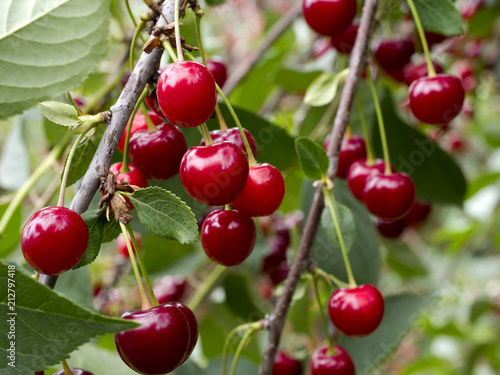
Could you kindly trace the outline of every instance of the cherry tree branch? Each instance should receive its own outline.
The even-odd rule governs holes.
[[[273,313],[268,319],[268,323],[270,332],[262,363],[258,375],[271,375],[274,361],[290,304],[301,274],[308,263],[312,246],[324,206],[322,187],[318,186],[315,193],[313,203],[305,227],[304,233],[295,259],[285,283],[282,294],[279,298]],[[341,99],[331,134],[332,140],[327,151],[330,161],[330,166],[327,174],[331,179],[335,176],[342,138],[345,132],[351,112],[351,107],[362,72],[366,64],[368,44],[373,27],[378,0],[366,0],[363,10],[357,39],[350,60],[350,69]]]

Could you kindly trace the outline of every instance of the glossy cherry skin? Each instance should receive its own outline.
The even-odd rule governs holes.
[[[216,94],[215,81],[209,70],[204,66],[196,62],[188,61],[179,61],[170,64],[164,69],[159,78],[156,92],[158,104],[162,112],[169,121],[175,125],[182,127],[194,127],[200,125],[208,120],[214,112],[216,101]]]
[[[340,288],[333,292],[329,300],[328,309],[330,318],[332,322],[340,331],[349,336],[363,336],[372,333],[381,323],[384,313],[384,298],[375,286],[369,284],[365,284],[354,288]]]
[[[283,199],[285,191],[285,187],[284,180],[279,170],[275,167],[266,163],[264,163],[250,168],[248,178],[244,189],[239,198],[232,202],[233,207],[242,213],[252,217],[270,215],[278,209]]]
[[[416,226],[420,224],[426,220],[429,216],[432,210],[431,204],[425,202],[419,201],[415,201],[412,206],[410,210],[406,215],[404,219],[407,225],[412,226]]]
[[[328,355],[328,347],[326,346],[320,347],[313,352],[310,361],[312,375],[355,375],[355,367],[350,355],[341,347],[335,344],[334,348],[335,354],[331,355]]]
[[[406,65],[403,70],[404,82],[410,87],[411,83],[417,79],[428,76],[428,71],[427,62],[417,64],[410,64],[412,63]],[[442,66],[435,62],[433,62],[434,69],[438,74],[443,72]]]
[[[204,223],[201,232],[201,243],[204,250],[207,255],[212,261],[225,266],[234,266],[240,264],[249,256],[253,249],[256,237],[256,228],[252,219],[248,216],[237,211],[232,211],[218,210],[209,214]]]
[[[302,367],[301,362],[296,359],[289,356],[282,350],[278,350],[275,359],[274,364],[271,375],[302,375]]]
[[[115,345],[122,360],[132,369],[140,374],[152,375],[169,373],[182,364],[189,356],[196,343],[198,334],[196,321],[191,311],[186,307],[177,302],[170,302],[156,306],[146,311],[136,310],[125,313],[122,318],[134,321],[142,325],[131,330],[115,334]]]
[[[176,301],[180,301],[185,291],[187,282],[184,276],[178,275],[174,276],[168,275],[159,280],[153,287],[153,291],[157,299],[160,304],[168,302]]]
[[[122,166],[122,162],[111,164],[109,171],[116,175],[116,183],[122,183],[126,182],[130,185],[134,185],[145,189],[148,185],[147,178],[140,172],[136,169],[134,165],[129,163],[128,167],[130,171],[128,172],[121,172],[120,170]]]
[[[60,207],[50,206],[37,211],[26,223],[23,228],[21,236],[21,247],[23,255],[28,264],[36,271],[48,275],[58,275],[71,269],[78,264],[83,257],[88,245],[89,234],[87,226],[81,216],[75,212],[65,207]]]
[[[72,368],[70,369],[74,375],[94,375],[94,374],[86,370],[85,370],[78,368]],[[62,369],[52,374],[55,375],[65,375],[65,371],[66,370]]]
[[[349,188],[351,192],[358,200],[362,201],[363,193],[366,183],[368,176],[375,174],[383,174],[385,170],[385,164],[384,160],[380,159],[375,159],[373,165],[369,166],[367,164],[367,159],[359,159],[361,160],[354,161],[349,168],[347,176],[347,180]]]
[[[395,39],[393,40],[384,40],[380,42],[375,49],[374,56],[378,64],[386,71],[395,71],[401,69],[410,62],[410,59],[414,52],[414,45],[412,41],[407,39]]]
[[[143,114],[138,112],[134,117],[134,122],[133,120],[132,127],[130,137],[131,138],[137,131],[142,130],[147,130],[147,123],[145,118]],[[126,126],[126,127],[118,144],[117,148],[120,152],[124,152],[126,137],[127,132],[130,125],[130,121]],[[152,112],[148,114],[151,120],[154,125],[159,125],[164,122],[162,118],[156,114]]]
[[[331,38],[331,45],[339,52],[345,54],[351,54],[356,40],[359,27],[358,25],[352,24],[346,30],[341,33],[333,35]]]
[[[232,143],[236,145],[241,148],[246,155],[246,149],[240,132],[238,128],[230,128],[225,131],[217,130],[209,132],[214,143],[219,143],[225,141]],[[244,129],[245,134],[251,149],[254,157],[257,158],[257,146],[254,138],[248,130]],[[206,144],[204,139],[202,139],[199,145],[205,146]]]
[[[342,142],[338,162],[336,176],[340,178],[346,178],[350,167],[354,162],[360,159],[365,159],[367,155],[366,146],[365,142],[363,138],[354,134],[349,138],[344,138]],[[327,141],[325,144],[325,149],[327,149]]]
[[[409,89],[410,107],[413,113],[417,119],[425,123],[432,124],[444,124],[449,122],[455,118],[460,112],[463,106],[465,95],[464,89],[459,78],[449,74],[439,74],[434,77],[425,77],[414,80]]]
[[[403,217],[410,209],[415,199],[415,187],[411,178],[407,175],[403,173],[394,173],[390,175],[380,174],[372,174],[367,178],[365,188],[363,192],[363,201],[370,212],[374,215],[382,219],[393,220]]]
[[[407,226],[405,219],[399,219],[391,221],[379,219],[378,218],[376,223],[377,229],[381,236],[392,239],[397,238],[401,235]]]
[[[126,241],[123,235],[124,234],[120,234],[117,239],[116,248],[117,246],[117,253],[126,258],[129,258],[129,255],[127,246]],[[134,232],[134,235],[140,251],[141,249],[142,251],[141,237],[142,236],[138,233]],[[133,245],[132,243],[132,249],[135,255],[136,250]]]
[[[185,138],[182,132],[176,126],[166,123],[161,125],[157,126],[157,130],[151,133],[146,130],[137,131],[130,140],[129,156],[132,163],[146,178],[156,180],[166,180],[176,175],[179,171],[180,163],[184,154],[187,150],[187,146]]]
[[[356,0],[303,0],[302,4],[304,17],[309,26],[315,31],[320,34],[323,35],[331,36],[345,31],[352,22],[356,14],[357,6]]]
[[[222,142],[206,146],[197,146],[190,149],[185,153],[182,159],[180,169],[180,178],[183,186],[190,196],[199,202],[210,206],[224,205],[230,203],[238,197],[242,192],[245,186],[249,172],[248,161],[242,150],[237,146],[229,142]]]
[[[206,60],[206,66],[213,76],[215,81],[220,88],[222,88],[227,78],[227,69],[226,65],[222,59],[215,57]]]

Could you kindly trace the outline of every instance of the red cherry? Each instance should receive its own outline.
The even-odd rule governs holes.
[[[132,137],[137,131],[142,130],[147,130],[147,123],[144,115],[140,113],[136,113],[132,126],[130,137]],[[127,123],[127,125],[118,144],[117,149],[123,153],[125,146],[126,136],[130,123]],[[163,119],[159,116],[153,113],[148,113],[149,116],[154,125],[159,125],[163,123]]]
[[[377,219],[376,225],[379,233],[384,237],[392,239],[397,238],[402,234],[407,225],[405,219],[399,219],[391,221],[387,220]]]
[[[278,350],[275,359],[274,364],[271,375],[302,375],[302,367],[301,362],[294,358],[289,356],[282,350]]]
[[[331,45],[339,52],[345,54],[351,54],[356,40],[359,27],[358,25],[352,24],[346,30],[341,33],[333,35],[331,38]]]
[[[249,216],[268,216],[275,212],[279,207],[283,199],[285,191],[285,187],[284,180],[279,170],[275,167],[266,163],[264,163],[250,168],[247,181],[244,189],[240,196],[232,202],[233,207],[237,210]]]
[[[425,32],[426,41],[427,41],[429,48],[432,47],[432,46],[440,43],[447,39],[447,36],[440,34],[432,32]]]
[[[186,288],[187,283],[185,277],[179,275],[175,276],[167,275],[156,282],[153,288],[153,291],[157,299],[160,304],[167,303],[165,302],[179,301],[182,297]]]
[[[72,368],[70,369],[73,374],[74,375],[93,375],[93,373],[89,372],[89,371],[78,368]],[[66,374],[64,369],[62,369],[52,374],[55,375],[64,375]]]
[[[78,264],[83,257],[88,245],[89,234],[87,226],[81,216],[68,208],[51,206],[52,207],[46,207],[36,212],[25,224],[21,236],[21,247],[23,255],[28,264],[36,271],[48,275],[58,275],[71,269]]]
[[[429,216],[431,212],[432,208],[430,204],[422,201],[415,201],[412,206],[410,210],[406,215],[404,219],[406,224],[410,226],[414,226],[419,224],[425,221]]]
[[[414,81],[419,78],[428,76],[428,71],[427,62],[417,64],[408,64],[404,67],[403,71],[404,81],[408,86]],[[443,72],[442,66],[433,61],[433,65],[435,70],[438,74]]]
[[[414,45],[412,40],[406,39],[396,39],[392,40],[383,40],[375,47],[374,56],[376,61],[385,71],[396,71],[401,69],[410,62],[410,59],[414,52]]]
[[[290,267],[287,261],[283,261],[274,269],[268,272],[269,277],[273,285],[275,286],[279,284],[284,281],[287,277],[289,273],[290,269]]]
[[[353,162],[360,159],[365,159],[367,155],[365,142],[363,138],[354,134],[349,138],[344,138],[342,142],[338,162],[337,171],[336,176],[340,178],[346,178],[348,173],[349,169]],[[329,139],[325,144],[325,151],[328,147]]]
[[[182,127],[194,127],[202,124],[208,120],[214,112],[216,101],[216,91],[214,78],[208,69],[201,64],[190,61],[179,61],[170,64],[164,69],[159,78],[157,88],[157,101],[162,112],[169,121],[175,125]]]
[[[222,59],[217,57],[213,57],[206,60],[206,66],[212,74],[217,85],[222,88],[227,78],[227,69],[226,65]]]
[[[347,29],[356,15],[357,5],[356,0],[303,0],[303,14],[306,21],[313,30],[322,35],[332,36],[332,35],[340,33]]]
[[[454,119],[460,112],[464,103],[465,93],[460,79],[455,76],[447,74],[439,74],[434,77],[424,77],[414,80],[409,89],[410,105],[412,111],[416,118],[425,123],[432,124],[442,124],[447,123]]]
[[[390,175],[380,174],[372,174],[366,180],[366,184],[363,193],[363,201],[370,212],[377,217],[388,220],[392,220],[397,219],[405,215],[410,209],[414,201],[415,195],[415,187],[411,178],[407,175],[403,173],[394,173]]]
[[[236,211],[217,210],[208,215],[203,225],[201,233],[201,243],[204,250],[208,257],[215,262],[227,266],[232,266],[240,264],[249,256],[253,249],[256,237],[256,228],[252,219],[246,215]]]
[[[197,146],[192,148],[187,151],[182,159],[180,169],[180,177],[182,184],[189,195],[199,202],[212,206],[228,204],[238,197],[242,192],[245,186],[249,172],[248,161],[242,150],[237,146],[228,142],[223,142],[205,146]]]
[[[182,157],[187,150],[187,146],[185,138],[183,134],[178,128],[171,124],[166,123],[158,126],[156,131],[150,133],[146,130],[137,131],[130,140],[129,156],[132,163],[143,175],[149,179],[160,180],[166,180],[178,173]]]
[[[350,356],[342,347],[335,345],[334,348],[335,353],[333,355],[329,355],[327,346],[320,347],[313,352],[310,362],[311,366],[311,375],[355,375],[355,369],[354,364]]]
[[[352,194],[359,200],[361,201],[363,196],[363,192],[365,187],[368,176],[372,174],[383,174],[385,170],[385,164],[384,160],[380,159],[375,159],[374,164],[369,166],[366,159],[362,159],[356,161],[352,163],[349,169],[347,176],[347,182]]]
[[[188,308],[177,302],[170,302],[153,307],[147,311],[136,310],[125,313],[122,318],[134,321],[142,325],[131,330],[115,334],[115,344],[121,358],[130,368],[139,373],[148,375],[169,373],[182,364],[189,356],[196,343],[198,334],[196,321],[192,313]]]
[[[217,130],[209,132],[214,143],[219,143],[225,141],[232,143],[236,145],[241,148],[246,155],[246,149],[240,132],[238,128],[230,128],[225,131]],[[245,134],[251,149],[254,157],[257,158],[257,146],[254,138],[248,130],[244,129]],[[206,144],[204,139],[202,139],[199,145],[205,146]]]
[[[126,241],[123,235],[124,234],[120,234],[117,239],[116,248],[117,246],[117,253],[126,258],[129,258],[129,255],[127,246]],[[141,240],[141,235],[138,233],[134,232],[134,235],[138,245],[140,251],[141,249],[142,251]],[[135,249],[132,243],[131,243],[134,254],[136,250]]]
[[[340,331],[349,336],[363,336],[372,333],[381,323],[384,313],[384,298],[375,286],[369,284],[365,284],[354,288],[340,288],[333,292],[329,300],[328,310],[332,322]]]
[[[156,89],[155,89],[148,95],[144,98],[144,101],[150,110],[154,112],[154,114],[158,116],[159,118],[163,118],[163,114],[162,114],[157,102],[156,95]],[[160,124],[156,124],[154,125],[158,125]]]

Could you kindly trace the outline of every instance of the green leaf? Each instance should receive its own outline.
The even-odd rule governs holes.
[[[0,374],[23,375],[37,371],[58,363],[69,356],[70,352],[96,336],[108,333],[115,333],[138,326],[130,321],[106,317],[83,308],[74,303],[23,273],[18,265],[16,270],[14,278],[15,288],[15,308],[8,304],[8,291],[7,287],[0,288],[0,314],[8,319],[14,319],[15,327],[16,368],[8,367],[4,360],[0,366]],[[0,281],[1,285],[7,286],[8,265],[0,261]],[[5,340],[0,341],[0,351],[5,352],[9,349],[10,341]],[[6,315],[14,312],[18,315]]]
[[[94,297],[89,267],[88,267],[63,273],[59,276],[58,281],[54,289],[57,292],[61,294],[79,306],[92,310]]]
[[[474,38],[480,39],[488,37],[491,35],[493,29],[493,25],[497,20],[500,15],[500,6],[489,7],[485,6],[480,8],[469,22],[468,25],[468,35]]]
[[[282,87],[287,91],[292,92],[300,92],[305,91],[310,84],[321,74],[321,71],[316,70],[314,71],[308,71],[298,67],[296,68],[283,68],[277,71],[274,77],[274,82],[278,85]]]
[[[8,224],[3,233],[0,234],[0,258],[5,258],[16,246],[20,240],[22,219],[21,214],[21,208],[19,205],[14,212],[14,214]],[[4,217],[3,216],[8,206],[8,203],[0,205],[0,217]]]
[[[310,324],[312,319],[310,309],[314,302],[312,293],[306,293],[309,289],[310,283],[310,279],[301,278],[297,290],[294,294],[290,307],[290,310],[287,317],[291,324],[294,331],[298,333],[310,334],[311,327]]]
[[[414,0],[414,3],[423,26],[425,30],[448,36],[455,36],[463,34],[464,30],[460,13],[454,4],[451,0]]]
[[[163,272],[174,273],[169,271],[185,258],[189,258],[195,251],[195,246],[192,244],[181,244],[177,241],[169,240],[164,239],[151,234],[144,234],[142,237],[143,257],[147,272],[150,274],[163,271]],[[197,263],[189,259],[187,266],[183,266],[181,270],[183,273],[188,274],[195,271],[194,269],[190,269],[190,266],[196,267]]]
[[[467,184],[463,172],[454,160],[434,142],[418,131],[401,120],[396,113],[390,93],[386,92],[381,104],[386,129],[388,146],[392,163],[397,171],[409,174],[415,183],[417,197],[423,200],[444,204],[454,204],[461,205],[466,194]],[[375,124],[372,128],[372,140],[374,147],[374,152],[378,158],[383,156],[378,128]]]
[[[339,344],[347,350],[351,356],[355,364],[356,370],[356,374],[362,375],[371,373],[381,362],[394,353],[410,329],[417,321],[423,308],[424,308],[431,302],[432,298],[425,296],[410,294],[402,294],[400,295],[385,297],[385,308],[384,317],[379,327],[371,334],[367,336],[359,338],[342,337]]]
[[[253,320],[264,318],[264,312],[269,312],[260,308],[259,297],[256,293],[254,281],[247,272],[245,273],[229,273],[224,277],[222,285],[224,289],[226,297],[226,306],[233,312],[243,319],[247,319],[251,315]]]
[[[427,275],[427,270],[419,258],[408,245],[401,241],[391,241],[391,243],[387,243],[387,253],[386,264],[390,267],[404,279],[409,279],[415,277]]]
[[[335,209],[346,251],[350,251],[357,237],[357,232],[354,217],[350,209],[344,205],[336,202],[334,207]],[[323,211],[321,219],[321,225],[326,237],[335,251],[341,251],[340,244],[331,214],[329,209],[326,207]]]
[[[38,103],[39,110],[48,120],[59,125],[66,126],[74,126],[81,122],[79,121],[77,110],[71,105],[65,103],[54,101],[46,101],[44,102]]]
[[[104,223],[102,219],[103,215],[103,209],[99,210],[90,210],[85,212],[81,215],[85,222],[89,231],[89,240],[88,244],[87,249],[82,260],[72,269],[77,269],[87,265],[94,261],[99,253],[101,245],[103,234],[104,227]]]
[[[127,195],[130,200],[136,209],[139,221],[155,234],[160,237],[167,239],[174,239],[180,242],[181,244],[190,243],[198,240],[199,236],[197,221],[191,209],[180,199],[172,193],[159,187],[148,187],[150,188],[136,190],[133,194]]]
[[[329,164],[329,160],[327,155],[323,148],[318,144],[304,137],[302,137],[295,140],[295,146],[301,167],[307,177],[313,180],[318,180],[325,177]]]
[[[331,103],[337,94],[339,85],[342,79],[346,77],[348,72],[348,68],[338,73],[324,73],[317,77],[311,84],[307,89],[305,96],[304,101],[308,105],[317,107],[325,105]]]
[[[38,2],[23,0],[5,0],[0,2],[0,68],[2,74],[0,81],[0,120],[9,117],[31,107],[37,103],[65,92],[69,88],[76,86],[93,70],[107,46],[109,2],[100,0],[88,0],[83,2],[76,0],[49,0]]]
[[[112,241],[116,239],[122,232],[121,233],[121,228],[119,224],[115,219],[113,213],[110,217],[110,221],[107,220],[105,215],[101,215],[101,220],[103,224],[101,243],[107,243]]]
[[[71,186],[84,176],[96,151],[96,147],[91,140],[89,140],[83,144],[79,145],[75,151],[68,176],[67,186]],[[65,163],[65,167],[66,169],[67,157]],[[61,180],[63,175],[61,174]]]
[[[23,122],[22,117],[18,117],[13,121],[13,125],[2,147],[0,155],[0,187],[5,189],[14,191],[20,189],[25,182],[29,179],[30,173],[30,164],[29,155],[30,155],[23,136]]]

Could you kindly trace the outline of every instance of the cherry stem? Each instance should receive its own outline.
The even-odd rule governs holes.
[[[228,129],[228,127],[221,112],[220,107],[218,103],[216,103],[215,110],[219,125],[221,131],[227,131]]]
[[[71,164],[77,148],[81,141],[84,137],[86,133],[83,133],[78,136],[76,140],[72,146],[69,154],[66,161],[63,174],[57,206],[62,207],[64,206],[65,191],[69,174],[71,168]]]
[[[324,327],[328,343],[328,355],[334,355],[335,353],[333,340],[331,336],[328,331],[328,325],[326,315],[321,302],[318,285],[318,275],[315,269],[315,271],[312,276],[312,281],[314,292]]]
[[[18,191],[10,202],[0,220],[0,239],[9,224],[17,209],[36,183],[41,177],[60,157],[68,145],[73,134],[71,132],[67,132],[64,136],[46,157]]]
[[[193,294],[187,303],[187,305],[190,309],[194,311],[198,307],[205,297],[211,290],[215,284],[226,270],[226,267],[220,265],[216,265],[205,279],[200,288],[197,289],[194,295]]]
[[[67,360],[62,360],[62,364],[64,371],[64,375],[74,375],[66,361]]]
[[[349,288],[349,284],[337,278],[333,275],[327,273],[320,268],[316,268],[315,271],[318,275],[323,277],[333,289],[334,285],[331,283],[333,283],[338,287],[340,287]]]
[[[432,77],[436,76],[436,72],[433,65],[430,55],[430,51],[422,24],[419,15],[415,6],[413,0],[407,0],[409,7],[415,22],[425,56],[428,68],[428,77]]]
[[[380,104],[376,88],[373,81],[371,73],[368,68],[366,71],[375,107],[378,123],[383,151],[385,163],[385,175],[391,175],[392,171],[388,146],[386,135],[384,122]]]
[[[236,327],[230,332],[226,338],[223,348],[221,359],[222,360],[222,364],[221,375],[226,375],[227,369],[226,371],[227,365],[227,356],[229,348],[229,345],[232,340],[233,337],[239,332],[248,328],[247,324],[243,325],[241,325]]]
[[[183,51],[182,48],[180,31],[179,18],[179,12],[180,2],[179,0],[175,0],[174,18],[175,26],[175,32],[176,44],[178,61],[184,61]]]
[[[196,13],[195,22],[195,27],[197,40],[200,51],[200,54],[202,59],[203,65],[207,66],[206,65],[206,58],[202,41],[201,30],[200,24],[201,22],[201,18],[202,17],[197,14]]]
[[[356,95],[356,100],[360,117],[360,123],[361,121],[363,135],[365,139],[366,148],[367,152],[367,161],[366,165],[370,166],[374,164],[374,158],[370,140],[367,128],[366,120],[364,114],[360,97],[359,92],[357,92]]]
[[[137,40],[137,39],[145,25],[145,21],[141,19],[140,23],[137,25],[131,42],[129,56],[129,61],[130,69],[131,73],[134,69],[135,53],[135,48]]]
[[[213,144],[213,140],[211,136],[208,128],[205,122],[199,126],[200,133],[201,131],[202,136],[205,141],[205,143],[207,146]]]
[[[144,288],[135,258],[135,255],[132,247],[130,238],[128,234],[127,227],[121,222],[119,222],[125,241],[129,255],[129,256],[140,293],[142,306],[141,307],[142,311],[148,310],[152,308],[152,306],[146,295]],[[136,248],[138,253],[139,251],[138,246]]]
[[[140,101],[140,108],[144,115],[148,130],[148,133],[152,133],[156,131],[158,129],[152,121],[147,110],[147,108],[143,101]]]
[[[164,48],[168,53],[173,62],[174,62],[178,61],[177,57],[173,48],[169,40],[166,40],[162,42],[162,45]]]
[[[237,362],[242,351],[249,341],[253,333],[259,330],[261,328],[252,327],[250,324],[246,331],[237,348],[234,356],[231,368],[230,375],[234,375],[235,373]]]
[[[135,27],[137,28],[137,23],[131,9],[129,2],[129,0],[125,0],[126,7],[129,15]]]
[[[325,203],[329,210],[332,218],[342,254],[348,277],[349,287],[354,289],[357,285],[352,271],[344,241],[336,212],[333,194],[333,191],[328,189],[326,186],[322,186],[323,194],[325,199]]]
[[[152,285],[145,266],[141,252],[139,250],[139,246],[136,240],[132,227],[128,223],[126,226],[133,245],[133,248],[138,250],[135,253],[138,261],[140,270],[144,278],[149,294],[153,307],[159,305],[159,303],[153,291]]]

